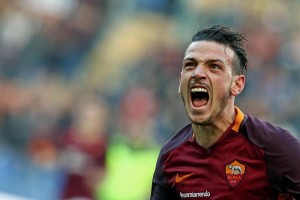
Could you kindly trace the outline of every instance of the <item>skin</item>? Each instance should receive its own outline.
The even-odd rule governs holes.
[[[190,44],[185,53],[182,70],[180,74],[179,83],[179,91],[182,97],[186,111],[191,122],[194,135],[199,145],[206,149],[210,148],[223,134],[234,120],[236,115],[234,103],[235,97],[243,90],[245,83],[245,75],[236,75],[233,71],[233,62],[236,57],[235,52],[228,46],[211,41],[197,41]],[[193,106],[191,99],[191,87],[202,87],[208,90],[209,99],[206,105],[199,107]]]

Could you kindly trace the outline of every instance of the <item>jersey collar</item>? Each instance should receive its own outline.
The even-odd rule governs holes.
[[[242,113],[242,111],[236,106],[235,105],[235,110],[237,114],[235,119],[234,124],[232,128],[233,131],[238,132],[242,122],[243,121],[245,117],[244,113]]]
[[[240,127],[243,120],[244,120],[245,116],[243,112],[236,106],[235,105],[236,116],[235,120],[231,126],[233,127],[231,129],[237,133],[238,133]],[[195,135],[193,131],[192,136],[192,138],[195,139]]]

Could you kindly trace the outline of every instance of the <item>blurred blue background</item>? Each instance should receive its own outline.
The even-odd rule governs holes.
[[[288,129],[298,137],[300,133],[300,92],[298,88],[300,83],[300,1],[260,0],[243,1],[237,0],[208,1],[204,0],[68,0],[0,0],[0,199],[21,199],[44,200],[75,199],[118,200],[148,200],[151,187],[151,180],[160,146],[181,127],[188,122],[180,97],[177,93],[178,79],[184,52],[193,34],[199,29],[214,24],[223,24],[231,26],[247,34],[248,42],[249,67],[246,88],[238,98],[236,103],[243,111],[273,122]]]

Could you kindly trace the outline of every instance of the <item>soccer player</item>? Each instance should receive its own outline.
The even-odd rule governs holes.
[[[185,126],[170,139],[161,149],[157,162],[152,183],[151,200],[203,199],[242,200],[300,199],[300,141],[286,130],[282,128],[261,120],[253,116],[243,113],[235,104],[235,97],[241,93],[245,85],[245,77],[244,73],[247,68],[247,56],[244,48],[245,38],[243,34],[231,28],[220,25],[216,25],[199,31],[193,36],[191,43],[186,50],[180,75],[179,92],[183,100],[184,106],[191,123]]]

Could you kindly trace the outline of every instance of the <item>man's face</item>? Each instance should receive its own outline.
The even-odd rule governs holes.
[[[185,107],[185,108],[192,123],[202,125],[207,125],[212,123],[222,115],[224,110],[228,105],[229,101],[233,102],[233,96],[236,96],[236,76],[233,75],[233,62],[235,53],[230,47],[211,41],[198,41],[190,44],[185,53],[182,70],[180,76],[180,91]]]

